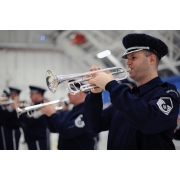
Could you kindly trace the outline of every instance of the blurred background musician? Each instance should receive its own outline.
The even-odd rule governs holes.
[[[26,142],[29,150],[49,150],[50,148],[50,135],[49,130],[47,127],[47,119],[48,117],[46,115],[42,114],[38,117],[30,117],[26,114],[28,113],[24,113],[20,115],[20,119],[23,123],[23,128],[25,139]],[[46,90],[46,89],[36,86],[29,86],[30,92],[30,98],[32,102],[32,105],[36,105],[39,104],[44,103],[44,94]]]
[[[179,112],[177,120],[177,126],[174,131],[174,137],[173,141],[175,145],[176,149],[176,150],[180,150],[180,103],[179,105]]]
[[[3,112],[3,105],[1,103],[5,102],[9,100],[9,96],[10,96],[8,92],[5,90],[4,90],[0,98],[0,150],[6,150],[6,144],[4,130],[5,114],[4,116]]]
[[[15,87],[9,87],[10,97],[9,102],[10,103],[5,106],[4,107],[3,113],[5,118],[4,125],[4,129],[6,144],[6,149],[9,150],[18,150],[19,148],[19,144],[21,133],[20,129],[21,127],[21,123],[17,115],[15,108],[20,105],[20,100],[19,98],[21,91],[22,90]]]
[[[97,134],[93,134],[88,132],[86,129],[83,119],[83,115],[82,115],[85,97],[86,97],[86,93],[84,92],[80,92],[72,96],[70,93],[68,93],[69,103],[73,105],[73,106],[72,110],[61,111],[60,113],[56,112],[55,107],[51,105],[52,106],[46,106],[41,109],[41,111],[51,118],[49,118],[49,127],[51,131],[51,132],[55,132],[59,133],[58,146],[58,150],[94,150],[97,140]],[[79,84],[75,84],[78,89],[80,86]]]

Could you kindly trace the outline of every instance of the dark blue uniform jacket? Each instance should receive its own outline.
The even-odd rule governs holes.
[[[16,110],[9,111],[7,110],[2,110],[2,108],[0,108],[1,110],[0,109],[1,113],[1,117],[3,120],[3,125],[7,128],[11,129],[16,128],[20,128],[22,124],[21,123],[21,122],[17,116]]]
[[[3,110],[0,106],[0,126],[3,126],[4,124],[5,117],[3,111]]]
[[[70,111],[63,113],[56,113],[51,116],[49,120],[50,131],[52,132],[56,132],[60,133],[58,143],[58,149],[61,150],[93,150],[94,148],[95,143],[94,138],[96,134],[89,133],[86,129],[83,119],[82,112],[83,114],[83,103],[76,106]]]
[[[27,113],[24,113],[20,115],[20,119],[24,125],[23,124],[23,129],[25,137],[26,142],[30,142],[42,139],[47,139],[48,137],[47,131],[48,125],[48,117],[45,115],[41,115],[41,116],[37,118],[29,117],[28,118]],[[36,105],[42,103],[44,101],[34,104]]]
[[[180,127],[178,127],[178,128],[174,134],[174,139],[179,140],[180,140]],[[179,110],[179,115],[177,116],[180,116],[180,107]]]
[[[133,88],[132,90],[126,85],[120,84],[114,80],[108,83],[105,88],[109,91],[112,105],[106,109],[102,110],[103,105],[101,93],[96,94],[90,93],[86,98],[84,109],[84,119],[87,129],[91,132],[98,132],[110,130],[109,131],[107,149],[110,150],[128,150],[132,149],[136,150],[141,149],[141,150],[166,149],[175,149],[174,145],[172,141],[173,137],[173,132],[177,124],[177,119],[179,104],[179,95],[175,86],[171,84],[167,83],[163,83],[158,76],[147,83],[138,87]]]
[[[178,128],[174,134],[174,139],[179,140],[180,140],[180,127],[179,130]]]

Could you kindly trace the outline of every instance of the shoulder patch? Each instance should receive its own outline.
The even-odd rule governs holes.
[[[173,108],[173,106],[171,98],[167,97],[160,97],[158,101],[157,100],[157,104],[159,108],[164,114],[168,115],[171,111]]]
[[[75,119],[75,123],[76,127],[81,128],[83,128],[85,125],[84,121],[82,121],[83,114],[82,116],[82,114],[80,115]]]

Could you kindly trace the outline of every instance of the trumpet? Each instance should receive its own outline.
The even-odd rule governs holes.
[[[51,70],[47,70],[46,77],[46,82],[48,87],[51,92],[55,93],[57,89],[57,86],[65,81],[67,81],[74,80],[72,81],[67,83],[69,93],[74,95],[75,94],[82,91],[87,92],[95,88],[99,88],[96,86],[88,84],[84,85],[81,85],[81,82],[87,81],[92,78],[92,75],[99,72],[103,72],[110,71],[112,75],[116,74],[120,74],[122,76],[116,79],[115,80],[119,82],[120,81],[127,78],[128,76],[128,71],[121,67],[111,67],[113,68],[108,68],[99,70],[91,71],[93,72],[80,73],[65,75],[55,75],[53,71]],[[76,82],[80,84],[80,88],[79,89],[75,86]]]
[[[0,101],[7,101],[8,99],[8,97],[5,97],[1,96],[0,99]]]
[[[1,106],[3,110],[7,110],[11,112],[12,110],[13,112],[12,106],[11,108],[11,104],[18,103],[19,103],[19,106],[22,107],[27,106],[28,103],[26,101],[16,100],[10,100],[6,101],[0,102],[0,106]]]
[[[0,102],[1,107],[2,106],[6,106],[14,103],[22,102],[23,101],[17,100],[7,100],[9,101]]]
[[[28,117],[32,117],[37,118],[41,115],[44,114],[37,109],[39,109],[45,106],[56,104],[64,103],[66,101],[70,101],[67,99],[63,99],[61,100],[56,100],[45,103],[40,104],[36,105],[29,106],[24,108],[21,108],[17,107],[16,110],[18,118],[20,117],[20,115],[26,112],[27,112]],[[63,105],[61,106],[56,106],[55,108],[56,110],[60,110],[63,109]]]

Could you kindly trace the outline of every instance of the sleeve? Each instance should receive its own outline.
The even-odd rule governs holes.
[[[5,110],[4,109],[4,113],[7,119],[8,118],[14,117],[19,118],[17,116],[17,112],[14,110],[10,112],[11,111]]]
[[[13,119],[18,119],[16,111],[14,109],[13,111],[3,110],[3,112],[2,112],[5,119],[6,117],[6,120],[9,120],[15,118]]]
[[[175,133],[174,134],[174,139],[179,140],[180,140],[180,129],[177,129]]]
[[[177,120],[179,99],[177,91],[175,87],[176,86],[174,86],[169,89],[173,90],[169,93],[167,93],[168,87],[163,87],[154,95],[153,96],[150,101],[147,101],[142,98],[130,93],[125,85],[119,84],[115,81],[113,80],[106,85],[106,90],[110,91],[110,96],[112,104],[126,116],[130,124],[144,133],[149,134],[153,134],[161,132],[165,130],[176,126]]]
[[[55,124],[55,127],[53,122],[55,121],[52,120],[54,115],[55,117],[57,116],[53,114],[53,115],[50,115],[52,116],[47,118],[48,122],[47,120],[48,124],[48,127],[50,131],[50,132],[54,133],[58,133],[59,132],[57,127]],[[63,111],[65,112],[61,111],[60,112],[58,111],[57,110],[55,114],[58,114],[58,119],[62,118],[64,114],[65,115],[68,111]]]
[[[22,122],[26,125],[33,125],[42,120],[42,116],[43,116],[43,118],[48,116],[44,115],[38,117],[39,118],[28,117],[27,113],[24,113],[19,116],[21,117],[19,117]]]
[[[103,106],[102,93],[96,93],[98,94],[91,93],[86,96],[86,97],[84,105],[84,110],[83,114],[86,127],[89,132],[96,133],[100,133],[98,132],[109,130],[110,122],[111,120],[112,106],[110,106],[104,110],[103,111]]]
[[[86,132],[87,132],[83,119],[83,115],[81,114],[79,114],[75,117],[74,115],[74,119],[69,119],[69,116],[66,114],[61,114],[55,113],[50,117],[49,122],[53,128],[54,128],[56,132],[60,133],[62,137],[67,139],[74,138],[80,136]]]
[[[57,133],[56,129],[54,127],[51,122],[50,117],[47,117],[47,124],[48,128],[51,133]]]

